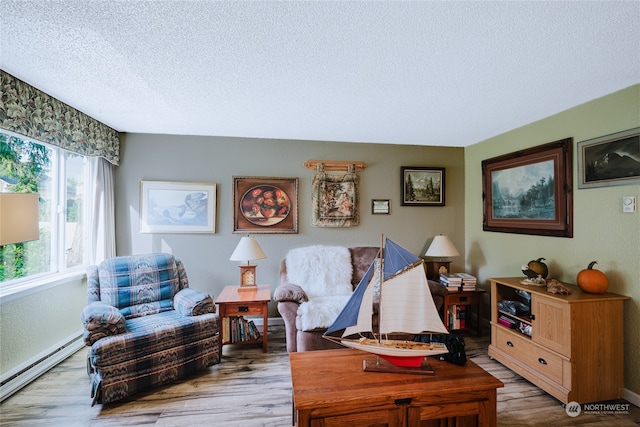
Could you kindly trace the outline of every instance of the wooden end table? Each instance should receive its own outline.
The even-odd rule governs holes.
[[[289,353],[293,390],[294,422],[298,427],[352,425],[364,426],[369,425],[412,426],[425,425],[470,425],[482,427],[493,427],[497,425],[497,389],[504,384],[469,359],[463,367],[429,357],[429,362],[434,371],[434,375],[422,375],[368,372],[363,371],[363,360],[375,364],[376,356],[358,350],[348,349],[339,349]]]
[[[271,287],[267,285],[259,285],[255,291],[238,290],[238,286],[226,286],[215,302],[218,304],[220,320],[223,325],[225,318],[250,316],[257,316],[262,315],[263,319],[263,330],[261,338],[256,340],[232,341],[231,337],[225,336],[221,333],[222,339],[220,346],[220,351],[222,354],[222,347],[226,344],[237,344],[242,345],[262,342],[263,352],[267,352],[268,311],[268,304],[271,299]]]
[[[476,306],[476,317],[475,315],[477,330],[477,335],[479,338],[482,334],[482,321],[481,317],[482,297],[486,290],[482,289],[474,289],[476,290],[458,291],[448,291],[444,297],[443,309],[444,313],[443,317],[445,327],[449,330],[451,330],[451,326],[449,323],[448,307],[452,305]],[[469,329],[467,326],[463,329]]]

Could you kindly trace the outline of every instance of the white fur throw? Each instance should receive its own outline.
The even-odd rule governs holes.
[[[317,297],[306,302],[301,303],[298,309],[298,315],[296,319],[296,326],[298,330],[308,331],[318,328],[327,328],[331,326],[349,299],[350,295],[340,295],[338,296]]]
[[[351,283],[352,275],[352,266],[350,252],[348,248],[340,246],[330,246],[316,245],[307,247],[297,248],[290,250],[286,257],[287,278],[289,283],[298,285],[304,290],[309,298],[337,295],[349,295],[354,291]]]

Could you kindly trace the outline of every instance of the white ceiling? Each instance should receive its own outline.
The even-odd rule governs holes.
[[[466,146],[640,82],[640,1],[535,1],[466,2],[434,1],[260,1],[256,2],[190,1],[23,1],[1,0],[0,68],[122,132],[226,136],[425,145]]]

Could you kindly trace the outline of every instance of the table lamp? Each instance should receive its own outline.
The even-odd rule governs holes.
[[[239,266],[240,270],[240,284],[239,291],[248,291],[257,290],[256,271],[256,265],[250,265],[251,260],[265,259],[267,257],[254,237],[246,236],[247,237],[242,237],[240,241],[229,259],[235,261],[246,261],[246,265],[243,264]]]
[[[434,237],[433,241],[427,250],[424,256],[434,258],[431,262],[431,269],[428,268],[428,275],[431,280],[439,280],[440,274],[447,274],[450,270],[449,268],[451,261],[446,258],[459,256],[459,253],[448,237],[443,235],[439,235]]]
[[[0,193],[0,246],[35,240],[39,240],[39,220],[38,216],[39,206],[39,195],[36,193]]]

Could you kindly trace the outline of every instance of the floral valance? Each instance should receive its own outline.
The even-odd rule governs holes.
[[[73,152],[89,156],[102,157],[115,165],[119,165],[119,133],[115,130],[1,70],[0,71],[2,94],[0,101],[0,128],[8,130],[42,142],[48,143]]]

